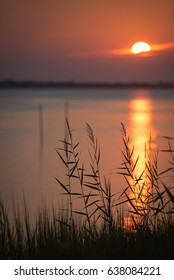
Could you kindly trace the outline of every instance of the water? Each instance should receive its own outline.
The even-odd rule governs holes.
[[[174,136],[173,118],[174,104],[173,90],[164,89],[148,90],[111,89],[93,90],[82,89],[74,90],[52,90],[48,89],[40,90],[33,89],[31,90],[0,90],[0,97],[0,194],[6,201],[13,197],[20,202],[24,194],[33,209],[37,208],[43,200],[48,203],[52,202],[55,203],[65,200],[62,197],[60,188],[54,177],[57,177],[63,181],[67,181],[64,175],[65,171],[55,149],[61,145],[58,139],[63,139],[65,135],[65,103],[69,103],[69,118],[75,141],[81,141],[80,149],[81,153],[81,162],[85,162],[86,166],[89,167],[89,161],[88,150],[90,147],[86,134],[86,122],[88,122],[92,127],[101,147],[101,173],[111,179],[114,193],[119,194],[126,185],[123,178],[115,173],[122,162],[122,156],[121,151],[123,148],[121,130],[121,121],[132,136],[132,142],[134,142],[137,155],[142,153],[145,143],[151,134],[153,141],[153,149],[162,149],[166,147],[166,140],[160,136]],[[42,148],[40,144],[39,125],[39,116],[38,105],[42,104],[43,111],[44,147]],[[167,159],[164,154],[160,153],[160,169],[166,168],[168,164]]]

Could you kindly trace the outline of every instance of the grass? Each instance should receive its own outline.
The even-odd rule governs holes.
[[[170,175],[173,180],[174,162],[174,157],[172,147],[173,138],[166,137],[168,148],[160,152],[168,153],[169,157],[169,166],[163,171],[158,172],[158,158],[157,153],[152,159],[151,152],[151,140],[146,144],[145,155],[146,160],[143,171],[138,175],[137,168],[139,161],[139,156],[135,156],[134,148],[130,143],[130,139],[123,124],[122,127],[122,133],[124,150],[122,151],[123,161],[120,168],[117,173],[121,174],[125,179],[127,186],[119,197],[112,192],[112,186],[110,180],[102,176],[100,170],[100,146],[89,124],[86,125],[86,130],[90,144],[88,169],[81,161],[79,149],[80,143],[74,143],[73,131],[71,130],[68,120],[66,121],[67,129],[66,138],[60,141],[61,147],[56,151],[62,163],[66,169],[65,181],[63,182],[56,178],[59,185],[68,200],[68,206],[57,213],[52,207],[52,214],[48,213],[46,206],[36,215],[35,219],[31,218],[27,208],[27,204],[24,198],[22,212],[13,201],[11,216],[9,207],[0,199],[0,258],[5,259],[174,259],[174,221],[173,217],[174,209],[174,197],[172,189],[164,181],[164,176]],[[74,198],[80,200],[81,209],[76,209],[74,202]],[[128,214],[124,215],[123,208],[128,208]]]

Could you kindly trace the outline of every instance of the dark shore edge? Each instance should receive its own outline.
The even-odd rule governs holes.
[[[60,81],[56,82],[52,81],[29,81],[23,80],[25,81],[7,80],[2,80],[4,81],[0,81],[0,89],[24,89],[41,88],[45,88],[60,89],[64,88],[73,89],[108,89],[127,88],[131,88],[135,89],[144,88],[144,89],[148,88],[152,88],[163,89],[163,88],[174,89],[174,82],[165,83],[167,82],[152,83],[132,82],[126,83],[112,82],[114,83],[104,82],[88,82]]]

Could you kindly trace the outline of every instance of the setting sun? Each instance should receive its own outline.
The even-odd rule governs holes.
[[[151,51],[151,47],[148,43],[144,42],[136,42],[136,44],[135,42],[131,48],[132,53],[134,54],[138,54],[143,52],[147,52]]]

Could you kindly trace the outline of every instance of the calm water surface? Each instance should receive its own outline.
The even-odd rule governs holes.
[[[55,203],[64,199],[60,194],[60,189],[54,177],[58,177],[62,180],[67,181],[64,175],[65,171],[54,149],[60,147],[59,139],[63,139],[65,134],[65,103],[68,102],[69,106],[69,119],[71,127],[73,131],[75,141],[81,141],[80,149],[81,155],[81,160],[89,167],[89,161],[88,150],[90,147],[86,134],[86,122],[88,122],[92,127],[101,147],[101,173],[111,179],[114,194],[119,194],[125,186],[124,179],[115,173],[122,162],[122,156],[121,151],[123,148],[121,130],[121,122],[125,125],[135,146],[135,156],[143,154],[144,144],[148,141],[150,134],[153,140],[153,149],[161,149],[166,148],[166,140],[160,136],[174,136],[174,128],[173,124],[174,118],[174,99],[173,90],[126,90],[122,89],[102,90],[36,90],[0,90],[0,97],[0,195],[7,200],[14,197],[20,201],[24,193],[31,207],[36,209],[42,200]],[[42,150],[40,143],[38,104],[42,104],[43,110],[44,146]],[[164,153],[160,153],[159,169],[167,168],[168,160]],[[144,160],[142,156],[139,162],[139,173],[142,169]]]

